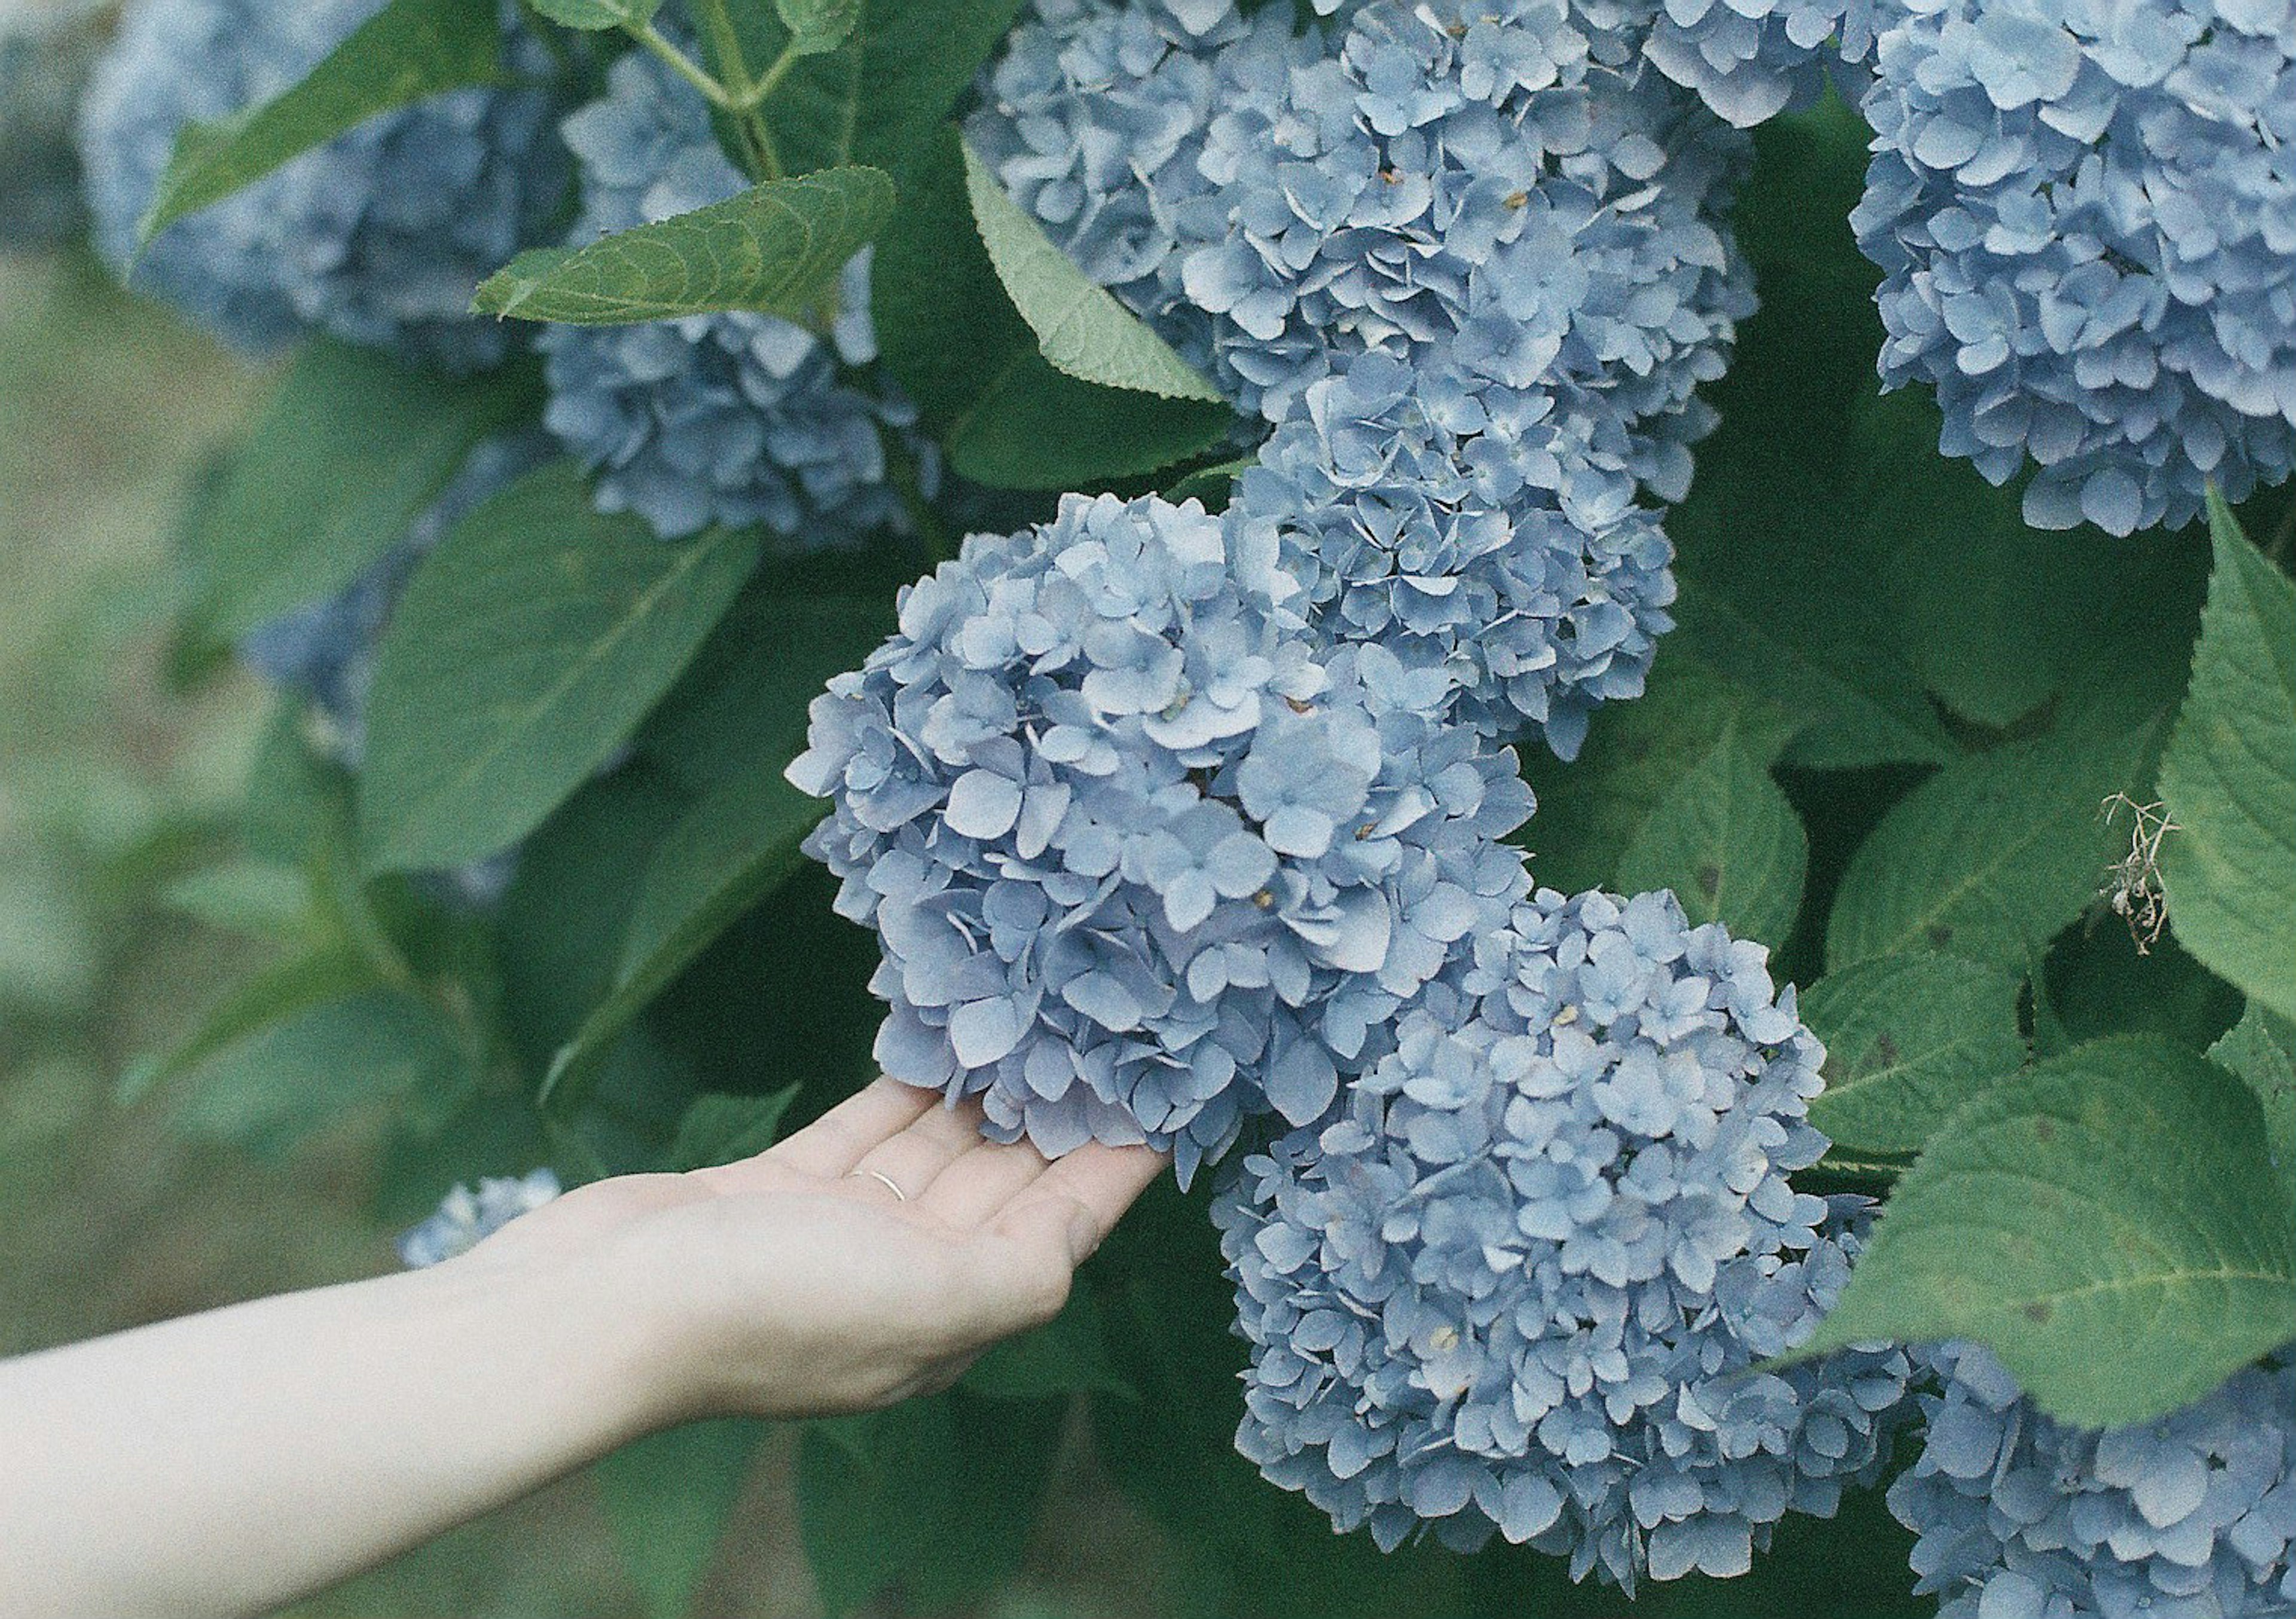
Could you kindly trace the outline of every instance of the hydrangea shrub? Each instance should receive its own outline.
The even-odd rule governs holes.
[[[356,1052],[375,1083],[264,1117],[381,1116],[380,1203],[414,1264],[447,1258],[565,1184],[727,1161],[883,1071],[1055,1157],[1095,1140],[1168,1151],[1176,1169],[1082,1276],[1062,1320],[922,1403],[808,1434],[797,1468],[806,1547],[833,1612],[894,1590],[922,1612],[996,1601],[1083,1402],[1106,1471],[1171,1534],[1176,1584],[1238,1612],[1737,1615],[2262,1616],[2291,1602],[2283,1345],[2296,1339],[2296,1209],[2284,1103],[2296,1067],[2296,585],[2287,576],[2296,173],[2284,159],[2288,19],[2252,4],[1751,0],[904,0],[902,4],[133,1],[78,113],[95,244],[116,268],[237,347],[328,356],[227,459],[186,523],[177,675],[246,663],[279,691],[235,852],[187,900],[281,942],[282,960],[140,1081],[193,1103],[242,1057]],[[610,1506],[630,1542],[698,1558],[739,1483],[696,1448],[619,1457]]]

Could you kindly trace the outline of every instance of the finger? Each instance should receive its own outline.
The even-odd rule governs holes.
[[[1096,1250],[1117,1222],[1169,1163],[1169,1155],[1142,1146],[1113,1147],[1092,1141],[1061,1158],[1013,1198],[997,1218],[1000,1227],[1017,1236],[1039,1234],[1046,1224],[1058,1220],[1064,1230],[1072,1263],[1080,1263]]]
[[[846,1173],[869,1151],[914,1122],[939,1101],[938,1094],[882,1077],[760,1155],[761,1158],[786,1170],[834,1179]]]
[[[977,1101],[967,1100],[953,1107],[939,1106],[929,1108],[906,1128],[864,1153],[840,1184],[842,1189],[894,1201],[917,1201],[923,1197],[946,1168],[980,1144],[980,1108]]]
[[[1028,1141],[1004,1145],[983,1140],[948,1165],[933,1183],[922,1199],[922,1206],[952,1228],[967,1231],[988,1220],[1051,1167],[1049,1161]]]

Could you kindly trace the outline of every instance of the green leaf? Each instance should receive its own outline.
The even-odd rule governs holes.
[[[270,100],[221,121],[184,127],[139,226],[139,241],[147,243],[171,223],[221,200],[372,117],[440,92],[500,80],[500,20],[495,7],[465,0],[390,0],[293,86]]]
[[[167,886],[158,896],[162,905],[214,928],[259,939],[290,942],[309,929],[315,901],[309,874],[298,867],[242,858],[228,860],[189,872]]]
[[[856,166],[765,182],[729,200],[576,247],[529,249],[480,285],[473,310],[521,319],[592,325],[627,323],[730,310],[757,311],[816,325],[832,307],[842,268],[883,226],[893,212],[893,184],[882,171]]]
[[[377,658],[360,808],[365,863],[374,871],[445,867],[487,856],[522,837],[620,747],[681,671],[751,571],[759,545],[754,534],[712,531],[689,542],[662,543],[637,519],[594,511],[579,470],[562,463],[538,470],[471,513],[414,574],[394,615]]]
[[[800,56],[814,56],[838,50],[858,26],[863,7],[862,0],[775,0],[775,11],[790,35],[789,49]]]
[[[2046,1410],[2076,1425],[2109,1427],[2145,1420],[2203,1396],[2235,1370],[2296,1337],[2296,1207],[2268,1159],[2263,1118],[2253,1095],[2217,1065],[2165,1042],[2141,1037],[2092,1043],[1995,1086],[1956,1113],[1898,1186],[1839,1305],[1802,1353],[1879,1340],[1921,1343],[1964,1337],[1987,1345]]]
[[[781,1122],[801,1088],[793,1084],[763,1095],[706,1093],[698,1099],[682,1119],[663,1168],[679,1173],[737,1162],[765,1151],[777,1141]]]
[[[916,153],[904,181],[904,208],[880,243],[872,266],[873,311],[883,361],[919,406],[924,424],[947,451],[953,469],[970,479],[1000,487],[1081,490],[1108,479],[1144,475],[1195,456],[1222,438],[1236,420],[1226,405],[1097,386],[1062,374],[1040,353],[1036,334],[1015,309],[972,222],[964,151],[956,130],[948,127]]]
[[[2237,1024],[2209,1050],[2209,1058],[2241,1078],[2258,1099],[2262,1110],[2270,1155],[2284,1181],[2296,1187],[2296,1026],[2251,1002]]]
[[[1735,936],[1781,944],[1792,928],[1804,887],[1808,849],[1801,822],[1767,770],[1761,742],[1743,737],[1734,719],[1722,721],[1711,747],[1698,765],[1673,782],[1656,804],[1620,859],[1616,882],[1628,894],[1665,887],[1675,892],[1692,924],[1722,920]]]
[[[909,191],[906,164],[949,116],[1009,31],[1021,9],[1021,0],[862,0],[858,26],[838,51],[800,60],[761,109],[785,163],[792,173],[860,162],[896,175],[906,202]],[[754,4],[734,9],[734,20],[751,69],[775,60],[791,37],[772,8]],[[711,65],[721,72],[726,65],[712,48]]]
[[[2105,822],[2099,807],[2113,793],[2138,789],[2147,780],[2165,724],[2159,712],[2103,700],[2068,716],[2049,734],[1958,760],[1918,786],[1890,812],[1852,857],[1827,926],[1827,963],[1832,971],[1872,957],[1930,948],[2021,970],[2095,899],[2103,873],[2128,837]]]
[[[896,627],[897,579],[854,581],[851,589],[808,588],[797,570],[767,562],[710,636],[684,675],[644,724],[636,745],[689,784],[705,789],[768,758],[791,759],[804,745],[809,705],[833,675],[857,667]]]
[[[1004,193],[991,170],[967,147],[964,152],[967,191],[981,239],[1010,300],[1036,335],[1041,353],[1055,369],[1081,381],[1162,397],[1225,404],[1218,390],[1106,290],[1093,282],[1052,241],[1038,224]]]
[[[461,1096],[473,1080],[454,1032],[429,1005],[397,990],[374,989],[314,1004],[268,1024],[202,1063],[174,1117],[176,1127],[191,1135],[231,1142],[272,1155],[363,1108],[382,1113],[409,1105],[411,1100]]]
[[[209,497],[200,503],[186,544],[201,560],[201,628],[210,636],[228,642],[298,606],[333,596],[399,543],[479,443],[532,410],[535,377],[522,366],[482,379],[456,379],[409,369],[378,353],[322,339],[305,345],[242,449],[232,457]]]
[[[1587,739],[1576,762],[1562,763],[1541,748],[1527,748],[1524,773],[1538,796],[1539,812],[1525,830],[1538,882],[1570,892],[1619,885],[1620,864],[1658,805],[1712,752],[1718,731],[1730,730],[1740,750],[1766,768],[1783,753],[1796,726],[1790,716],[1742,683],[1721,676],[1693,658],[1680,655],[1669,642],[1640,699],[1603,705],[1595,711]]]
[[[1873,958],[1816,982],[1800,998],[1801,1018],[1826,1047],[1825,1091],[1810,1104],[1810,1122],[1833,1140],[1838,1156],[1854,1159],[1917,1152],[1960,1104],[2018,1071],[2027,1058],[2018,1023],[2019,976],[2001,967],[1924,952]]]
[[[614,987],[555,1059],[543,1090],[543,1100],[561,1109],[579,1104],[613,1042],[650,1002],[725,929],[787,879],[801,862],[800,844],[823,813],[823,805],[790,785],[781,773],[783,760],[775,759],[729,781],[705,798],[668,834],[651,863],[632,910]]]
[[[1127,1400],[1138,1397],[1128,1382],[1117,1371],[1108,1354],[1103,1316],[1095,1295],[1081,1282],[1073,1288],[1062,1312],[1050,1323],[991,1348],[965,1375],[961,1385],[968,1393],[999,1399],[1054,1398],[1075,1393],[1106,1393]]]
[[[2296,585],[2255,550],[2213,489],[2209,503],[2214,564],[2191,682],[2161,773],[2161,788],[2176,828],[2162,843],[2161,863],[2175,936],[2197,959],[2283,1018],[2296,1018]]]
[[[125,1072],[119,1084],[117,1100],[130,1106],[160,1084],[198,1069],[225,1052],[267,1029],[313,1010],[377,986],[374,970],[357,953],[336,943],[318,949],[288,957],[264,969],[242,983],[203,1019],[193,1034],[164,1057],[139,1063]]]
[[[596,31],[619,28],[635,28],[651,21],[660,8],[663,0],[528,0],[535,10],[548,19],[567,27],[586,31]]]
[[[767,1425],[752,1419],[733,1419],[685,1425],[649,1435],[606,1455],[594,1467],[603,1508],[627,1567],[644,1600],[651,1619],[681,1619],[689,1613],[751,1468]]]
[[[1033,1530],[1060,1436],[1065,1402],[972,1400],[960,1390],[859,1416],[809,1423],[800,1452],[798,1487],[800,1536],[819,1585],[822,1605],[832,1619],[853,1611],[898,1579],[909,1607],[928,1613],[971,1607],[1012,1576]]]

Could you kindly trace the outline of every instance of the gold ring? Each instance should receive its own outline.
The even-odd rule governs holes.
[[[905,1192],[890,1176],[876,1169],[861,1165],[849,1172],[847,1178],[864,1176],[874,1179],[890,1190],[898,1202],[905,1203],[908,1200]]]

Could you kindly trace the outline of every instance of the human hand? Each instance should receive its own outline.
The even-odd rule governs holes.
[[[571,1268],[606,1290],[616,1310],[639,1313],[656,1422],[734,1412],[781,1417],[868,1410],[947,1386],[993,1342],[1052,1319],[1065,1302],[1073,1272],[1168,1160],[1146,1148],[1088,1144],[1054,1163],[1025,1142],[1002,1146],[981,1138],[977,1104],[947,1108],[938,1095],[882,1079],[764,1153],[740,1163],[680,1174],[630,1174],[586,1185],[525,1216],[442,1269],[534,1263]]]

